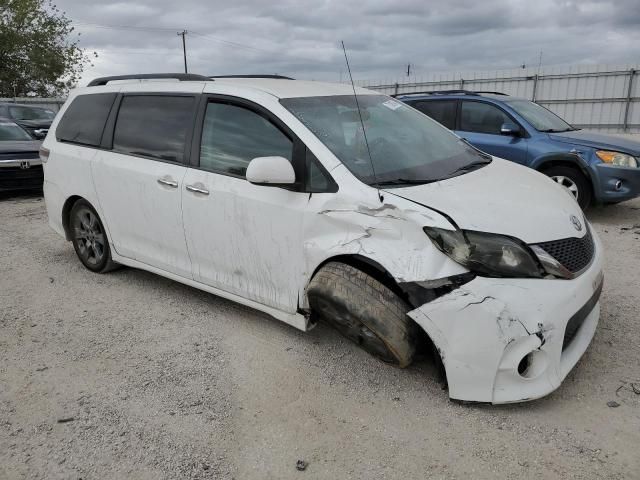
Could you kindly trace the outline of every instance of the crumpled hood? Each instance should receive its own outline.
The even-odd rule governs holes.
[[[568,131],[570,132],[552,133],[548,136],[553,140],[561,142],[575,144],[595,148],[619,151],[636,156],[640,155],[640,142],[628,138],[584,131]]]
[[[567,192],[544,175],[531,169],[494,157],[493,161],[483,168],[449,179],[429,184],[402,188],[385,189],[385,192],[405,198],[448,215],[460,228],[508,235],[518,238],[527,243],[535,243],[571,237],[582,237],[585,232],[586,221],[580,208]],[[571,220],[572,215],[576,216],[582,224],[581,231],[576,230]]]

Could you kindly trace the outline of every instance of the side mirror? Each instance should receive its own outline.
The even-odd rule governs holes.
[[[513,123],[504,123],[501,127],[500,132],[502,135],[515,136],[519,136],[520,134],[520,128],[516,125]]]
[[[296,183],[295,172],[289,160],[279,156],[273,156],[269,157],[258,157],[253,159],[249,164],[246,171],[246,179],[251,183],[259,185],[272,186],[290,185]]]

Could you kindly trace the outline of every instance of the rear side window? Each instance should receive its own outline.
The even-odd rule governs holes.
[[[413,107],[437,121],[447,128],[453,130],[455,129],[456,101],[450,101],[441,100],[437,101],[419,101],[413,104]]]
[[[505,123],[513,123],[513,121],[499,108],[491,104],[471,101],[463,101],[461,109],[460,130],[464,131],[500,135],[501,133],[501,126]]]
[[[292,161],[293,142],[277,127],[264,117],[253,111],[243,107],[220,103],[209,103],[207,109],[204,121],[200,157],[200,167],[211,171],[240,176],[245,176],[248,164],[253,158],[268,156],[281,156]]]
[[[96,147],[100,145],[102,135],[108,115],[116,97],[117,93],[101,93],[97,94],[80,95],[75,98],[66,110],[56,129],[56,137],[58,141],[75,143],[90,146]]]
[[[168,161],[179,162],[184,161],[187,136],[192,126],[195,104],[195,98],[188,96],[136,95],[123,96],[114,130],[113,145],[113,150],[122,153],[150,157]]]

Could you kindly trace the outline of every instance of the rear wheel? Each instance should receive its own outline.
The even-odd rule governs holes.
[[[118,266],[111,258],[110,247],[104,227],[95,209],[86,200],[78,200],[73,206],[70,213],[70,222],[72,241],[75,250],[78,257],[85,267],[94,272],[103,273],[112,270]]]
[[[410,309],[408,305],[390,289],[372,277],[350,265],[336,262],[331,262],[322,267],[311,281],[307,291],[312,314],[336,328],[341,334],[358,345],[367,352],[383,361],[404,368],[412,362],[416,350],[417,326],[406,314]]]
[[[553,180],[568,191],[576,200],[582,209],[585,210],[590,206],[592,198],[591,186],[587,177],[576,168],[568,166],[554,166],[547,169],[543,172]]]

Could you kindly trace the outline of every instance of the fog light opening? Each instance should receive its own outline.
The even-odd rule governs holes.
[[[548,357],[544,351],[538,349],[530,352],[521,359],[516,370],[521,378],[529,380],[533,380],[545,372],[549,364]]]
[[[525,377],[530,366],[531,358],[531,353],[529,353],[522,358],[518,365],[517,369],[520,376]]]
[[[621,180],[617,180],[614,185],[614,189],[617,191],[619,191],[622,187],[622,182]]]

